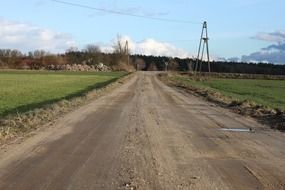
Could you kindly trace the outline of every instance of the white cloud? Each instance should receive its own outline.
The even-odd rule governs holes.
[[[257,52],[251,53],[250,55],[246,55],[242,56],[241,60],[243,61],[252,62],[265,62],[281,64],[285,64],[285,51],[280,50],[276,51],[272,51],[271,49],[263,48],[263,49]]]
[[[49,51],[54,53],[58,53],[63,52],[70,47],[74,47],[76,45],[71,35],[65,33],[57,32],[53,31],[49,29],[43,28],[29,24],[6,20],[0,18],[0,48],[18,49],[24,52],[32,51],[38,49]],[[129,44],[129,48],[132,54],[138,54],[160,56],[178,57],[183,58],[188,57],[192,57],[192,54],[181,48],[176,47],[170,43],[157,41],[157,40],[149,38],[139,42],[134,41],[130,37],[126,36],[121,36],[121,40],[123,43],[127,40]],[[110,44],[101,46],[102,51],[111,52],[113,46],[117,39],[114,39]]]
[[[267,33],[264,32],[260,33],[253,37],[253,39],[257,39],[259,40],[272,42],[273,44],[261,49],[260,51],[254,52],[249,55],[246,55],[242,56],[241,60],[243,61],[260,62],[267,62],[272,63],[285,64],[285,30],[275,32]]]
[[[270,33],[262,32],[259,33],[255,36],[251,38],[264,41],[267,41],[271,42],[280,43],[285,42],[285,30],[281,31],[278,31]]]
[[[169,43],[165,42],[161,42],[151,38],[146,39],[139,42],[136,42],[133,40],[128,36],[125,35],[120,37],[120,41],[121,41],[123,45],[128,40],[129,48],[132,54],[152,55],[157,56],[180,57],[178,58],[182,58],[191,57],[194,55],[181,48],[176,47],[173,45]],[[102,48],[103,51],[111,52],[112,50],[112,45],[109,44]],[[112,40],[112,44],[116,44],[117,39]]]
[[[41,49],[52,52],[62,52],[71,46],[75,46],[75,43],[71,36],[71,35],[65,33],[57,32],[48,29],[42,28],[29,24],[11,21],[3,19],[0,19],[0,48],[5,48],[18,49],[24,52],[31,51],[37,49]]]

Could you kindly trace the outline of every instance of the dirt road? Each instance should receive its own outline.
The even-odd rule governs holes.
[[[180,92],[165,85],[156,78],[154,73],[145,73],[141,72],[111,93],[65,116],[55,126],[40,130],[37,134],[17,145],[10,145],[0,151],[0,189],[6,190],[77,189],[164,189],[202,189],[276,189],[280,190],[285,189],[285,133],[270,130],[250,119],[237,115],[191,95]],[[241,132],[223,131],[222,128],[252,128],[255,132]]]

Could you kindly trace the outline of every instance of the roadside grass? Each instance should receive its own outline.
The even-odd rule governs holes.
[[[179,76],[173,76],[173,79],[180,82],[185,83],[192,86],[196,88],[205,89],[212,91],[218,91],[223,95],[241,101],[247,100],[252,101],[260,105],[266,106],[270,108],[276,108],[280,109],[285,110],[285,80],[272,80],[250,79],[228,79],[208,78],[200,81],[186,76],[182,76],[178,75]]]
[[[16,114],[32,110],[32,109],[39,108],[45,105],[57,102],[61,100],[67,100],[84,94],[94,89],[101,88],[127,74],[126,72],[67,72],[31,71],[13,71],[0,71],[0,117],[3,117],[7,115]]]

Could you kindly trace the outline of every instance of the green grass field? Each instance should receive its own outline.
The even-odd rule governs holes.
[[[8,114],[28,111],[28,110],[40,107],[46,104],[52,103],[64,99],[68,99],[77,96],[79,96],[93,89],[101,87],[127,74],[123,72],[110,72],[106,73],[100,72],[58,72],[36,71],[0,71],[0,116],[4,116]]]
[[[187,77],[183,76],[179,76],[174,79],[176,80],[188,83],[194,87],[200,88],[204,88],[215,91],[218,91],[224,95],[240,100],[250,100],[258,104],[264,105],[273,108],[280,108],[285,110],[285,80],[266,80],[244,79],[222,79],[214,78],[204,81],[194,81]]]

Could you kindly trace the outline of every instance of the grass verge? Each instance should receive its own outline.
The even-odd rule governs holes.
[[[50,100],[46,101],[42,101],[38,104],[33,104],[33,106],[27,106],[28,110],[24,109],[19,112],[11,112],[0,118],[0,145],[16,137],[24,135],[33,130],[38,128],[39,126],[43,126],[48,124],[52,124],[56,119],[69,112],[97,98],[110,91],[123,82],[120,82],[128,79],[127,73],[116,73],[114,78],[114,72],[112,75],[111,73],[107,74],[113,76],[107,81],[104,74],[100,73],[105,79],[99,82],[95,78],[92,85],[88,85],[70,94],[66,94],[61,98],[54,98]],[[64,76],[69,75],[81,75],[77,73],[72,74],[70,73],[64,73]],[[55,75],[61,75],[60,73]],[[91,75],[90,73],[86,75]]]
[[[92,72],[57,72],[35,71],[0,71],[0,117],[4,117],[10,114],[22,113],[49,104],[57,102],[64,99],[67,100],[80,96],[93,89],[100,88],[116,80],[126,74],[122,72],[110,72],[106,73]]]
[[[184,76],[177,74],[160,74],[160,79],[169,85],[181,88],[190,93],[201,96],[210,101],[231,109],[240,114],[252,116],[262,123],[269,125],[273,128],[281,130],[285,130],[285,80],[281,80],[241,79],[224,79],[204,77],[194,78],[195,77]]]

